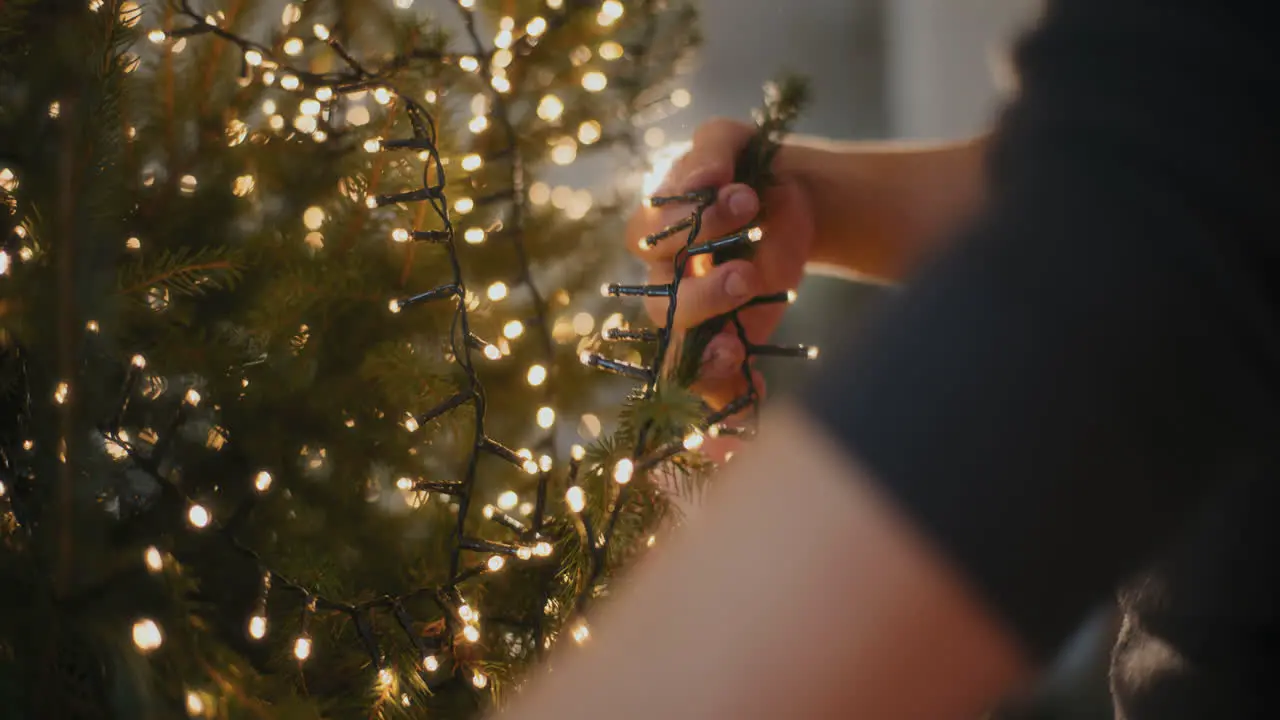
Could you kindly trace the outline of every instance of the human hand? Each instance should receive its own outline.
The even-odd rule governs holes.
[[[708,256],[697,256],[688,266],[680,286],[673,330],[678,334],[710,318],[734,310],[755,297],[793,290],[798,285],[814,245],[815,229],[810,202],[800,178],[775,159],[774,183],[764,190],[763,205],[768,215],[759,224],[765,233],[751,260],[733,260],[713,267]],[[762,200],[748,185],[734,183],[735,160],[755,131],[752,126],[728,120],[711,120],[696,131],[691,150],[674,164],[657,195],[676,195],[705,188],[716,188],[716,202],[705,211],[698,243],[723,237],[751,224],[761,212]],[[643,207],[632,216],[627,233],[628,248],[648,263],[650,284],[671,283],[676,253],[684,247],[688,232],[679,232],[645,248],[640,241],[691,214],[690,205],[671,205],[658,208]],[[707,345],[695,389],[714,407],[720,407],[746,392],[746,378],[741,371],[747,352],[731,324]],[[786,304],[769,304],[746,309],[740,315],[749,343],[762,345],[780,322]],[[669,298],[646,298],[646,308],[656,323],[666,323]],[[757,374],[755,381],[758,390],[763,386]]]

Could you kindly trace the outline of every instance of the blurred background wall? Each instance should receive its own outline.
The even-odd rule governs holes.
[[[665,123],[669,142],[688,140],[699,121],[720,115],[744,118],[759,103],[761,82],[787,69],[810,77],[815,99],[798,131],[845,139],[946,138],[976,133],[990,125],[1010,80],[1006,58],[1012,41],[1036,20],[1043,0],[805,0],[783,3],[776,0],[703,0],[705,44],[690,84],[694,105]],[[1111,612],[1105,607],[1082,630],[1036,698],[1025,707],[1003,712],[1005,720],[1081,720],[1112,717],[1106,690],[1106,656],[1113,632]],[[779,333],[783,341],[831,345],[836,337],[855,331],[860,317],[884,290],[829,278],[810,277],[801,288],[801,298]],[[771,391],[784,391],[800,383],[803,369],[792,361],[766,367]]]

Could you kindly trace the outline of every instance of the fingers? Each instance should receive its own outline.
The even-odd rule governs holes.
[[[688,222],[695,210],[691,205],[682,204],[657,208],[645,208],[635,214],[628,232],[629,248],[647,262],[670,262],[678,250],[686,246],[690,230]],[[701,242],[719,238],[736,231],[753,220],[760,213],[760,200],[753,189],[743,184],[730,184],[719,189],[715,202],[703,212],[702,221],[696,241]]]
[[[727,119],[714,119],[700,126],[694,135],[691,149],[674,164],[656,195],[676,195],[708,187],[717,188],[732,182],[737,154],[746,146],[753,132],[751,126]]]
[[[735,260],[711,268],[706,275],[699,277],[686,277],[681,280],[677,297],[674,324],[674,330],[682,330],[698,324],[712,317],[729,312],[758,294],[760,286],[760,273],[749,261]],[[669,297],[646,298],[646,307],[655,322],[665,323],[668,313]],[[656,271],[649,281],[660,283],[670,281],[671,273],[670,268],[663,275]]]

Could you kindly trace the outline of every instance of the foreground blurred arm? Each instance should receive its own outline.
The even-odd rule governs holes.
[[[568,641],[551,674],[537,678],[509,715],[513,718],[597,719],[768,718],[955,718],[975,716],[1012,687],[1020,675],[1021,661],[1013,644],[956,577],[880,496],[864,473],[796,408],[772,412],[760,442],[727,469],[704,513],[680,536],[661,544],[622,594],[593,621],[591,639],[580,648]]]

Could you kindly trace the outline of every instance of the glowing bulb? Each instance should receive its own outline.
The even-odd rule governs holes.
[[[794,304],[798,299],[798,294],[796,290],[792,289],[787,291],[787,300],[788,304]]]
[[[275,73],[271,70],[265,70],[262,75],[262,80],[265,85],[269,86],[275,83]]]
[[[497,346],[490,344],[486,344],[483,349],[483,353],[486,358],[490,360],[495,361],[502,357],[502,352]]]
[[[567,491],[565,497],[567,505],[572,512],[577,513],[581,513],[585,508],[586,502],[584,489],[577,486],[572,486]]]
[[[475,612],[468,604],[464,604],[459,607],[458,613],[460,618],[465,622],[471,622],[475,617]]]
[[[479,68],[479,62],[474,56],[467,55],[459,59],[459,68],[466,72],[476,72]]]
[[[391,313],[396,314],[400,313],[402,309],[402,305],[400,301],[396,299],[394,299],[388,302],[388,308]],[[409,423],[405,422],[406,428]],[[416,422],[415,424],[415,430],[416,428]],[[409,431],[413,433],[413,430]]]
[[[699,430],[695,429],[683,440],[683,447],[689,451],[694,451],[699,449],[704,445],[705,437]]]
[[[806,356],[810,360],[814,360],[818,358],[820,354],[820,349],[815,346],[807,348]]]
[[[202,397],[198,390],[194,388],[189,388],[184,396],[184,402],[192,407],[196,407],[200,404]]]
[[[455,203],[454,208],[455,211],[461,214],[466,214],[471,212],[474,208],[474,201],[468,197],[459,198]]]
[[[525,29],[528,35],[535,37],[541,36],[547,30],[547,23],[546,19],[540,16],[534,16],[527,24]]]
[[[153,620],[149,618],[143,618],[134,623],[132,630],[132,638],[136,647],[145,653],[159,648],[163,643],[163,636],[160,626]]]
[[[597,71],[591,71],[583,75],[582,84],[583,88],[590,92],[599,92],[604,90],[608,84],[608,78],[604,73]]]
[[[424,658],[423,663],[424,669],[429,672],[434,672],[440,668],[438,659],[433,655],[429,655]]]
[[[619,59],[624,55],[624,49],[622,45],[614,41],[608,41],[601,44],[598,51],[599,56],[606,61],[611,61]]]
[[[461,164],[462,169],[468,172],[473,172],[479,170],[483,165],[483,159],[480,155],[473,153],[467,155],[462,159]]]
[[[252,174],[238,176],[235,180],[232,189],[233,195],[237,197],[244,197],[251,193],[256,188],[256,179]]]
[[[19,186],[19,181],[15,173],[9,167],[0,168],[0,188],[10,192],[15,191]]]
[[[312,640],[307,635],[302,635],[295,640],[293,652],[296,659],[301,662],[305,661],[310,657],[312,650]]]
[[[549,429],[554,425],[556,416],[554,409],[550,407],[542,407],[537,412],[536,418],[538,426],[544,429]]]
[[[673,91],[670,96],[670,100],[673,106],[680,108],[688,107],[692,101],[692,94],[686,89],[680,88]]]
[[[148,569],[153,572],[160,572],[163,568],[163,557],[159,550],[154,546],[149,546],[144,552],[144,561]]]
[[[487,296],[490,300],[495,302],[500,301],[508,297],[509,289],[505,283],[498,281],[490,285],[487,291]]]
[[[593,120],[589,120],[582,123],[579,127],[577,135],[579,142],[586,145],[590,145],[600,140],[602,133],[602,128],[599,122]]]
[[[534,555],[541,557],[548,557],[553,554],[553,547],[548,541],[539,541],[533,549]]]
[[[326,215],[323,209],[317,206],[311,206],[304,211],[303,216],[303,222],[306,228],[310,230],[319,230],[323,225],[326,219]]]
[[[294,37],[287,40],[283,46],[283,50],[287,55],[294,56],[301,54],[304,48],[304,42],[299,38]]]
[[[464,233],[464,239],[469,244],[482,244],[486,238],[486,232],[481,228],[477,227],[473,227],[467,229]]]
[[[57,384],[53,396],[55,403],[64,405],[68,397],[70,388],[67,382],[64,381]]]
[[[433,90],[427,90],[424,95],[424,100],[429,104],[435,104],[438,99],[438,93]]]
[[[753,227],[748,232],[747,237],[750,242],[758,242],[763,239],[763,230],[759,227]]]
[[[551,9],[559,9],[563,7],[563,0],[546,0],[547,6]]]
[[[97,333],[100,331],[100,327],[99,323],[95,320],[91,320],[86,323],[86,330],[90,332]]]
[[[187,515],[188,522],[195,528],[200,529],[207,527],[210,523],[212,518],[208,510],[200,504],[193,504],[189,509]]]
[[[326,86],[318,88],[315,92],[315,99],[321,102],[327,102],[331,100],[334,94],[332,88]]]
[[[472,684],[478,689],[482,689],[486,687],[488,682],[487,676],[478,670],[473,670]]]
[[[371,209],[376,209],[379,205],[378,199],[376,195],[370,194],[365,197],[365,204],[366,208]]]
[[[262,615],[256,614],[250,617],[248,624],[248,633],[251,638],[255,640],[260,640],[265,637],[267,629],[267,618]]]
[[[146,359],[143,355],[139,354],[135,354],[131,359],[131,364],[134,368],[141,369],[145,368],[147,363]]]
[[[312,26],[313,33],[315,37],[323,41],[329,40],[330,32],[326,25],[317,23]]]
[[[503,331],[504,336],[509,339],[515,339],[521,336],[524,330],[524,326],[522,322],[518,320],[512,320],[505,325]]]
[[[301,17],[302,12],[300,6],[289,2],[284,8],[282,12],[281,23],[287,26],[297,22]]]
[[[511,91],[511,84],[505,76],[495,75],[491,78],[491,86],[500,93],[506,93]]]
[[[189,715],[194,717],[205,714],[205,705],[200,695],[193,691],[188,691],[186,695],[186,708]]]
[[[578,144],[572,137],[565,136],[556,140],[552,147],[551,154],[551,158],[554,163],[558,165],[565,166],[574,162],[577,156]]]
[[[614,480],[619,484],[624,485],[628,483],[632,480],[634,472],[634,462],[630,459],[624,458],[615,465],[613,476]]]
[[[392,231],[391,235],[394,242],[399,243],[405,243],[409,241],[411,237],[410,233],[407,229],[401,228],[397,228]]]
[[[155,44],[161,44],[166,40],[167,36],[163,30],[159,29],[152,29],[147,35],[148,39]]]
[[[564,110],[564,104],[555,94],[547,94],[541,99],[537,108],[537,113],[538,117],[548,122],[552,122],[560,118]]]
[[[585,448],[578,444],[574,444],[571,449],[571,458],[576,461],[581,461],[585,458],[586,454]]]
[[[489,558],[486,564],[489,571],[492,572],[499,572],[505,567],[505,558],[500,555],[494,555]]]
[[[381,105],[388,105],[392,99],[392,95],[389,89],[385,87],[379,87],[374,90],[373,95],[375,101]]]
[[[190,194],[194,192],[198,185],[198,180],[194,175],[186,174],[180,180],[180,188],[183,193]]]
[[[527,380],[530,386],[540,386],[547,380],[547,371],[545,367],[539,364],[535,364],[529,368],[527,375]]]
[[[590,636],[590,631],[585,621],[579,621],[573,628],[571,632],[575,642],[581,644],[587,641]]]
[[[483,115],[477,115],[471,119],[468,126],[470,131],[474,134],[478,134],[483,132],[489,128],[489,122],[487,117]]]
[[[383,668],[378,671],[378,685],[382,688],[389,688],[394,682],[395,677],[392,671],[388,668]]]
[[[368,124],[372,118],[369,111],[366,107],[359,105],[355,105],[348,108],[345,115],[346,122],[354,126],[362,126]]]
[[[517,557],[521,560],[527,560],[531,559],[532,555],[532,549],[526,546],[522,546],[517,549]]]
[[[321,114],[322,108],[320,101],[313,98],[309,98],[301,101],[299,105],[299,112],[304,116],[313,118]]]
[[[463,635],[466,640],[471,643],[474,643],[478,641],[480,636],[478,629],[468,624],[463,631]],[[481,683],[480,687],[483,687]]]
[[[622,17],[624,13],[624,5],[618,0],[604,0],[599,14],[600,24],[605,25],[611,24]]]
[[[250,49],[244,52],[244,59],[247,64],[253,67],[258,67],[262,65],[263,57],[259,51]]]
[[[363,149],[369,153],[376,153],[382,150],[381,137],[374,137],[365,140],[363,144]]]
[[[509,490],[500,494],[497,500],[498,507],[504,510],[509,510],[516,507],[519,501],[517,493]]]

